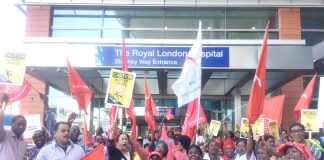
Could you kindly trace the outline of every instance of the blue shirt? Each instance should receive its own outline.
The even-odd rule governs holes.
[[[84,156],[84,152],[82,148],[78,145],[74,144],[71,142],[67,147],[66,151],[64,151],[61,147],[57,145],[55,140],[51,143],[43,147],[39,152],[37,156],[36,160],[79,160]]]

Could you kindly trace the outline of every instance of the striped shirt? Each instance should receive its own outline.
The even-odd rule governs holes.
[[[22,137],[18,137],[10,130],[5,130],[4,127],[4,114],[2,109],[0,109],[0,160],[21,160],[25,159],[26,147],[27,149],[27,144]]]

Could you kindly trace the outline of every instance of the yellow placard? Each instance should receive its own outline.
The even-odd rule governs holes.
[[[3,83],[11,85],[21,85],[23,81],[25,73],[26,65],[26,54],[18,53],[7,53],[9,52],[2,54],[1,58],[0,59],[0,83]]]
[[[255,133],[256,136],[263,136],[264,134],[264,123],[265,123],[263,118],[260,118],[256,120],[253,126],[254,126],[253,133]]]
[[[277,123],[277,121],[271,121],[273,122],[269,122],[268,125],[269,130],[269,134],[276,138],[280,137],[279,136],[279,133]]]
[[[242,129],[240,131],[242,139],[244,136],[246,138],[248,134],[249,128],[249,122],[247,118],[242,118],[241,121],[241,125],[240,129]]]
[[[317,132],[318,131],[317,122],[317,113],[318,113],[316,109],[302,109],[301,112],[301,125],[302,123],[305,127],[305,128],[310,130],[313,131]]]
[[[221,125],[221,122],[220,121],[212,120],[211,120],[209,128],[209,134],[214,135],[212,136],[217,136],[218,133]]]
[[[108,89],[106,95],[105,102],[109,104],[128,108],[130,104],[132,97],[133,91],[136,75],[135,73],[117,70],[116,69],[112,69],[111,71]]]

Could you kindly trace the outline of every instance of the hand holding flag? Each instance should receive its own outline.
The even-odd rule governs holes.
[[[174,118],[174,115],[171,113],[172,111],[171,107],[170,109],[169,107],[165,115],[166,119],[169,121]]]

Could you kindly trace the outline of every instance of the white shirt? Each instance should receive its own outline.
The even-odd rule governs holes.
[[[207,153],[205,153],[203,159],[204,160],[210,160],[209,154]],[[223,160],[223,158],[219,157],[221,159],[219,160]]]
[[[43,147],[39,152],[37,156],[36,160],[79,160],[84,156],[84,152],[82,148],[78,145],[74,144],[71,142],[68,146],[65,152],[61,147],[56,144],[55,139],[53,142]]]

